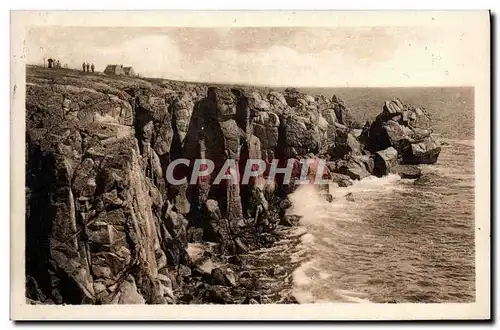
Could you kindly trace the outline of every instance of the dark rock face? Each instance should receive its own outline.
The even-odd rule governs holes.
[[[441,150],[440,144],[437,138],[432,136],[431,121],[430,117],[424,108],[416,108],[410,105],[403,105],[399,98],[391,101],[387,101],[383,107],[383,111],[369,127],[365,127],[363,139],[366,141],[368,149],[373,152],[379,151],[392,147],[396,149],[398,153],[398,157],[406,164],[432,164],[436,162]]]
[[[387,175],[391,172],[392,167],[398,164],[398,156],[397,151],[392,146],[386,149],[375,153],[373,158],[374,162],[374,169],[373,174],[379,177]]]
[[[370,175],[384,176],[392,172],[407,178],[416,178],[422,173],[418,167],[398,164],[436,163],[440,150],[439,141],[431,135],[430,120],[425,110],[402,104],[398,99],[386,103],[380,115],[361,130],[345,103],[339,97],[311,96],[289,88],[284,93],[247,88],[233,88],[134,78],[94,77],[68,72],[47,78],[48,70],[30,68],[28,72],[26,103],[26,295],[33,303],[76,304],[265,303],[267,298],[259,295],[259,279],[246,270],[247,263],[241,255],[258,248],[272,246],[277,239],[276,228],[280,226],[296,226],[301,218],[286,213],[292,205],[286,196],[295,190],[302,168],[301,159],[315,159],[307,172],[308,179],[316,177],[319,158],[328,161],[321,176],[343,188]],[[165,179],[168,165],[179,158],[213,160],[216,168],[211,175],[195,178],[193,184],[172,184]],[[220,185],[213,182],[227,160],[234,161],[236,174],[241,177],[247,160],[263,160],[267,166],[264,172],[245,185],[223,180]],[[292,183],[283,184],[283,175],[277,175],[275,182],[267,182],[270,164],[276,158],[282,168],[291,160],[293,164]],[[173,175],[178,179],[191,176],[192,166],[179,166]],[[192,252],[188,243],[212,246],[200,255]],[[326,190],[325,197],[330,202],[334,199]]]
[[[428,136],[423,141],[418,143],[414,143],[404,152],[402,157],[403,163],[408,164],[432,164],[436,163],[441,150],[441,147],[439,141],[436,137]]]
[[[338,167],[336,171],[338,173],[346,175],[353,180],[360,180],[369,176],[370,176],[373,171],[373,159],[368,156],[352,156],[346,161],[342,161],[337,164]]]

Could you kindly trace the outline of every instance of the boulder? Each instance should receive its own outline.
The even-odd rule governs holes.
[[[252,124],[252,131],[254,136],[258,139],[260,143],[261,155],[260,157],[268,162],[271,162],[274,154],[274,151],[278,144],[279,131],[278,130],[280,124],[280,120],[277,114],[270,112],[258,112]]]
[[[423,142],[411,144],[409,148],[403,153],[402,158],[403,163],[408,164],[433,164],[437,162],[439,155],[441,151],[441,147],[439,141],[436,137],[430,136],[425,138]]]
[[[367,164],[372,164],[368,156],[352,156],[346,161],[342,161],[339,163],[340,165],[336,170],[337,173],[343,174],[354,180],[360,180],[367,177],[371,174],[367,168]]]
[[[391,169],[393,173],[394,173],[398,174],[401,178],[410,179],[416,179],[420,177],[422,173],[421,169],[418,166],[414,165],[401,165],[397,164],[399,165],[393,165]]]
[[[138,292],[134,278],[130,274],[126,279],[126,280],[122,282],[118,291],[118,295],[114,299],[116,303],[121,304],[144,304],[146,303],[144,299]]]
[[[349,193],[345,195],[345,199],[350,202],[355,202],[355,201],[354,197],[352,193]]]
[[[329,193],[325,193],[324,195],[323,193],[323,196],[327,202],[332,203],[334,199],[333,195]]]
[[[400,154],[410,145],[410,138],[408,134],[412,132],[409,128],[404,126],[393,120],[385,120],[382,115],[379,115],[374,122],[373,122],[368,130],[367,138],[368,148],[373,152],[385,149],[389,147],[394,147]]]
[[[423,108],[414,107],[411,105],[406,105],[405,107],[404,116],[405,124],[413,128],[413,129],[418,128],[428,130],[432,128],[432,122],[431,117],[427,109]]]
[[[333,173],[333,171],[330,175],[331,177],[331,181],[338,184],[339,187],[347,187],[352,185],[352,183],[351,178],[347,175],[342,174],[338,173]]]
[[[374,167],[373,174],[379,177],[387,175],[391,172],[391,167],[398,164],[398,155],[397,151],[392,146],[384,150],[376,152],[373,156],[374,163]]]
[[[211,285],[207,291],[207,295],[206,300],[209,302],[220,304],[234,304],[234,300],[228,287],[219,285]]]
[[[218,285],[234,287],[237,285],[236,280],[236,278],[233,271],[229,268],[214,268],[211,273],[211,284],[216,285]]]
[[[361,146],[357,138],[353,135],[346,129],[341,128],[336,130],[335,139],[334,149],[330,152],[333,157],[338,158],[343,158],[349,155],[361,155]]]
[[[387,115],[391,117],[398,115],[401,115],[403,111],[403,105],[400,99],[393,99],[393,100],[385,102],[383,108],[383,114]]]

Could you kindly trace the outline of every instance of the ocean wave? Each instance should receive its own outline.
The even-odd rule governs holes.
[[[369,302],[365,294],[338,288],[329,288],[327,297],[314,295],[314,291],[323,285],[327,285],[332,276],[327,270],[322,268],[318,259],[313,257],[322,249],[328,249],[330,245],[335,245],[339,239],[355,239],[354,235],[348,235],[342,231],[338,224],[342,222],[353,222],[360,221],[363,213],[363,207],[367,202],[367,198],[375,199],[386,193],[399,189],[405,189],[403,185],[397,186],[397,182],[402,181],[399,175],[392,174],[381,178],[371,176],[360,181],[356,181],[352,186],[346,187],[331,186],[329,192],[335,200],[328,202],[321,194],[316,186],[310,185],[300,186],[289,198],[293,204],[287,213],[301,216],[299,226],[302,230],[302,236],[296,252],[291,255],[291,262],[299,263],[299,267],[293,272],[294,295],[299,303],[307,303],[323,301],[364,302]],[[322,237],[319,241],[312,232],[321,232],[328,233],[328,237]],[[355,199],[359,197],[359,202],[345,199],[347,194],[351,194]],[[408,179],[403,182],[409,184]]]

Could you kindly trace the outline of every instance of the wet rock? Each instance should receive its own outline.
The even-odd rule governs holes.
[[[211,284],[216,285],[231,286],[233,287],[237,285],[236,280],[236,278],[233,272],[230,268],[216,268],[212,270],[211,275]]]
[[[421,177],[422,172],[420,168],[418,166],[414,165],[400,165],[398,164],[391,167],[392,172],[398,174],[401,178],[412,179],[416,179],[420,177]]]
[[[374,154],[374,169],[373,174],[379,177],[387,175],[391,172],[391,167],[398,164],[398,153],[394,148],[390,147],[384,150],[379,151]]]
[[[279,223],[281,225],[290,227],[297,226],[300,220],[301,216],[295,215],[285,214],[281,219]]]
[[[286,212],[286,210],[292,206],[292,202],[287,198],[286,198],[281,201],[280,201],[279,205],[280,215],[283,216]]]
[[[349,193],[345,195],[345,199],[348,201],[353,202],[355,202],[355,199],[352,193]]]
[[[408,164],[433,164],[437,162],[439,155],[441,151],[441,147],[438,139],[434,137],[430,136],[426,138],[425,137],[424,141],[418,143],[414,143],[404,152],[402,157],[403,163]]]
[[[352,185],[352,183],[351,178],[347,175],[336,173],[330,173],[331,181],[337,183],[339,187],[347,187]]]
[[[346,175],[353,180],[360,180],[371,175],[367,168],[367,164],[369,161],[365,159],[370,157],[362,156],[350,156],[349,160],[339,163],[340,165],[336,171],[338,173]]]

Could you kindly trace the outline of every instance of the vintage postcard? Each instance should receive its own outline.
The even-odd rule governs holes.
[[[490,14],[486,11],[307,11],[15,11],[11,13],[11,192],[11,318],[15,320],[127,320],[347,320],[490,319]]]

